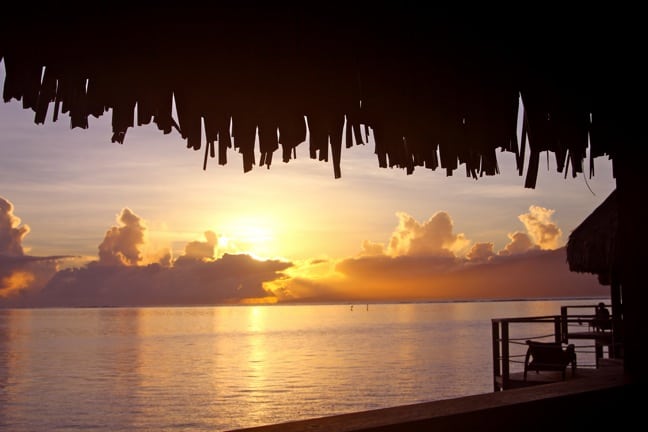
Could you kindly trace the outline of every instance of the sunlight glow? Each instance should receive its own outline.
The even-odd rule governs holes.
[[[276,233],[278,225],[273,218],[265,216],[241,216],[226,221],[220,226],[218,231],[224,233],[219,238],[219,243],[218,248],[220,252],[239,253],[246,253],[261,258],[274,256],[278,255],[279,250],[276,241]]]
[[[278,303],[278,299],[275,297],[257,297],[253,298],[245,298],[240,301],[240,304],[249,305],[257,305],[274,304]]]

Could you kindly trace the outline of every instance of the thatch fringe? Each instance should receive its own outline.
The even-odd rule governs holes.
[[[443,168],[449,176],[462,164],[471,178],[498,174],[497,151],[515,152],[520,175],[524,167],[525,146],[518,143],[517,121],[520,97],[526,110],[523,143],[528,142],[530,158],[525,186],[535,188],[540,152],[553,152],[559,173],[571,165],[572,175],[580,174],[591,137],[595,156],[611,154],[606,112],[597,112],[597,101],[607,100],[606,88],[598,87],[599,72],[592,72],[590,51],[573,52],[571,43],[547,43],[546,34],[541,45],[512,43],[509,35],[499,38],[468,22],[456,28],[440,21],[433,24],[417,9],[353,9],[281,7],[235,7],[230,5],[214,9],[132,9],[123,17],[115,12],[89,16],[69,15],[57,20],[45,13],[31,20],[27,33],[21,23],[7,26],[0,45],[0,58],[6,67],[3,101],[18,100],[35,112],[35,123],[42,124],[49,115],[55,122],[60,113],[69,114],[72,128],[88,128],[88,117],[112,114],[113,142],[124,143],[128,128],[153,122],[166,135],[176,128],[190,149],[201,150],[205,138],[205,169],[208,157],[218,156],[218,164],[227,164],[227,150],[233,148],[242,154],[244,172],[257,164],[270,166],[275,152],[281,145],[284,163],[296,156],[296,147],[309,139],[309,157],[333,162],[335,178],[340,176],[341,148],[363,143],[362,126],[373,129],[379,167],[399,167],[411,174],[416,167]],[[20,29],[23,38],[7,37]],[[119,29],[111,20],[119,17]]]
[[[567,258],[570,270],[576,272],[597,274],[602,283],[609,284],[613,274],[619,271],[618,260],[618,208],[615,190],[570,234],[567,245]]]

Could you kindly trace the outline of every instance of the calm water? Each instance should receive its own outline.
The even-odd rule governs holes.
[[[592,301],[546,301],[394,304],[348,305],[317,305],[157,308],[0,310],[0,428],[12,431],[92,430],[103,431],[150,430],[165,431],[198,430],[217,431],[483,393],[492,392],[491,318],[560,314],[560,305],[593,303]]]

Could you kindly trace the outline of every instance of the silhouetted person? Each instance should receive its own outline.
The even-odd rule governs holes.
[[[593,326],[596,331],[603,331],[611,329],[611,325],[610,314],[608,310],[603,302],[598,304],[596,310],[595,317],[593,321]]]

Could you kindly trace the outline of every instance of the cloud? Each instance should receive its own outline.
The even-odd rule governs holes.
[[[37,257],[24,255],[22,241],[29,231],[27,225],[20,226],[20,219],[13,214],[13,205],[6,199],[0,197],[0,304],[8,306],[120,306],[216,304],[255,301],[271,301],[277,298],[265,285],[285,279],[284,271],[292,267],[292,263],[278,260],[259,260],[245,254],[225,254],[218,259],[213,259],[218,237],[213,231],[205,231],[205,241],[192,241],[186,244],[183,255],[174,261],[170,249],[158,250],[153,261],[143,258],[143,252],[147,247],[147,226],[144,220],[130,209],[123,208],[116,217],[117,225],[109,228],[98,247],[98,259],[86,263],[81,267],[58,270],[57,262],[65,256]]]
[[[370,279],[383,278],[391,280],[406,279],[412,277],[416,278],[450,271],[454,269],[461,261],[449,256],[400,256],[396,257],[384,256],[351,258],[339,261],[335,269],[346,276],[351,276]]]
[[[465,258],[473,262],[488,261],[494,254],[494,244],[490,242],[477,243],[470,246],[470,242],[463,233],[454,234],[454,223],[448,212],[440,211],[433,214],[427,221],[420,223],[407,213],[403,212],[397,212],[398,224],[394,230],[387,245],[366,240],[362,244],[359,256],[377,256],[386,255],[394,257],[403,256],[434,256],[457,257],[465,253]],[[560,228],[551,219],[555,211],[531,204],[528,212],[517,217],[524,225],[527,232],[516,231],[508,234],[509,242],[497,255],[510,255],[523,253],[536,249],[555,249],[559,247],[562,234]]]
[[[220,238],[212,231],[204,231],[204,239],[187,242],[183,254],[174,260],[169,250],[161,251],[153,262],[142,257],[147,245],[147,224],[127,207],[119,213],[116,226],[109,228],[99,246],[99,259],[79,268],[70,268],[56,272],[54,260],[48,261],[49,282],[45,283],[43,257],[24,256],[21,241],[29,230],[21,227],[10,203],[6,199],[3,208],[4,252],[0,258],[0,304],[27,306],[132,306],[193,305],[254,302],[413,300],[492,298],[528,298],[605,295],[608,291],[591,275],[569,272],[564,248],[550,249],[560,238],[561,230],[550,220],[554,211],[531,205],[528,213],[518,217],[528,231],[508,233],[509,243],[495,254],[493,242],[470,243],[463,233],[454,233],[454,224],[448,212],[437,212],[422,224],[404,212],[397,213],[398,223],[386,244],[365,240],[358,256],[341,259],[322,258],[294,262],[256,259],[248,254],[216,254]]]
[[[285,293],[293,298],[305,297],[322,301],[337,301],[341,300],[358,301],[398,301],[531,298],[600,296],[609,294],[609,289],[599,284],[595,276],[570,272],[566,260],[565,248],[547,251],[536,249],[509,256],[491,254],[492,248],[488,243],[472,249],[474,255],[472,259],[446,256],[367,256],[344,259],[337,263],[336,272],[315,280],[293,279],[286,281],[282,291],[278,295]]]
[[[360,256],[370,256],[385,255],[386,249],[385,251],[385,246],[381,243],[373,242],[368,240],[364,240],[362,244],[361,249]]]
[[[440,211],[434,214],[425,222],[421,223],[405,212],[397,212],[398,224],[392,234],[386,247],[381,244],[365,240],[362,245],[361,255],[368,256],[385,254],[393,257],[402,256],[416,256],[420,255],[431,256],[444,256],[451,257],[465,249],[470,243],[462,233],[456,235],[453,231],[453,222],[448,213]]]
[[[22,241],[30,231],[28,225],[21,225],[21,219],[13,214],[14,207],[12,203],[0,196],[0,298],[14,297],[24,291],[41,289],[57,270],[57,261],[67,256],[50,256],[42,257],[25,255]]]
[[[562,234],[561,229],[551,219],[556,210],[548,209],[539,206],[531,205],[528,212],[517,217],[524,225],[526,229],[526,233],[518,231],[508,234],[509,242],[498,254],[502,256],[518,254],[537,249],[549,250],[559,248]]]
[[[487,261],[495,255],[494,248],[494,244],[491,242],[484,243],[475,243],[471,248],[466,255],[466,259],[472,262],[483,262]]]
[[[99,264],[106,265],[138,265],[142,260],[141,248],[145,242],[145,237],[146,227],[141,218],[134,213],[129,208],[124,208],[117,217],[117,222],[121,225],[111,227],[106,233],[104,239],[98,248]]]
[[[295,277],[284,281],[279,285],[272,289],[273,293],[280,301],[285,303],[292,302],[321,302],[342,301],[350,299],[349,293],[342,289],[336,289],[337,284],[325,278],[320,278],[316,279],[300,277]]]
[[[9,297],[20,291],[29,287],[35,278],[31,273],[17,269],[12,269],[12,272],[2,272],[0,269],[0,298],[5,297]]]
[[[529,233],[515,232],[508,234],[509,243],[496,254],[493,242],[470,243],[464,235],[455,233],[452,218],[445,212],[437,212],[422,224],[404,212],[397,214],[399,221],[387,246],[366,240],[362,244],[360,253],[355,257],[338,260],[333,270],[311,278],[312,271],[296,269],[294,278],[282,282],[282,287],[274,292],[287,299],[304,298],[333,301],[342,299],[363,301],[376,300],[411,300],[489,298],[533,298],[570,296],[592,296],[605,295],[608,291],[591,275],[576,274],[569,271],[564,248],[550,249],[560,239],[561,230],[550,220],[554,211],[531,205],[528,213],[519,217]]]
[[[156,261],[160,266],[165,267],[167,268],[172,266],[173,259],[171,249],[166,249],[157,257]]]
[[[325,259],[314,259],[291,262],[292,266],[282,273],[286,276],[265,285],[282,302],[299,302],[342,301],[348,298],[355,288],[347,285],[347,276],[338,269],[340,262],[345,260]]]
[[[22,244],[22,240],[30,231],[29,226],[25,225],[20,226],[21,220],[13,214],[13,204],[4,198],[0,196],[0,255],[15,256],[20,256],[24,255]]]
[[[530,250],[539,249],[539,246],[536,245],[528,234],[520,232],[516,232],[510,233],[508,235],[510,242],[506,244],[504,248],[498,252],[498,255],[512,255],[524,253]]]
[[[158,252],[154,262],[144,265],[143,250],[147,247],[146,222],[129,208],[123,208],[117,217],[117,225],[109,228],[98,248],[98,259],[78,268],[57,269],[55,260],[62,257],[33,257],[24,255],[21,242],[28,230],[19,226],[20,220],[12,214],[13,206],[4,199],[1,204],[3,211],[2,221],[4,253],[0,255],[0,300],[7,306],[59,306],[63,307],[90,306],[190,305],[232,303],[251,301],[271,301],[277,298],[264,286],[285,277],[282,272],[293,265],[289,262],[274,260],[261,261],[244,254],[224,254],[220,259],[213,259],[218,236],[210,230],[204,233],[205,241],[193,241],[186,244],[183,255],[174,261],[168,249]]]
[[[264,284],[283,277],[281,272],[290,267],[291,263],[274,260],[259,261],[247,255],[233,255],[225,254],[221,259],[207,262],[196,260],[177,267],[164,267],[158,264],[151,264],[144,266],[128,266],[120,265],[110,266],[94,263],[80,269],[68,269],[59,271],[39,293],[27,300],[31,305],[52,307],[57,306],[134,306],[207,305],[227,303],[236,303],[249,299],[274,298],[273,293],[264,288]]]
[[[21,256],[14,256],[0,255],[0,298],[7,298],[18,294],[22,291],[32,290],[32,291],[41,289],[47,282],[54,275],[58,269],[58,261],[69,257],[65,256],[56,256],[38,257],[25,255]]]
[[[184,254],[176,261],[191,260],[212,260],[214,257],[216,247],[218,243],[218,236],[212,231],[205,231],[204,236],[207,241],[193,241],[188,243],[185,247]]]
[[[528,213],[520,215],[518,218],[524,224],[527,231],[534,243],[542,249],[555,249],[559,247],[562,233],[557,224],[550,220],[555,210],[533,205],[530,205]]]

